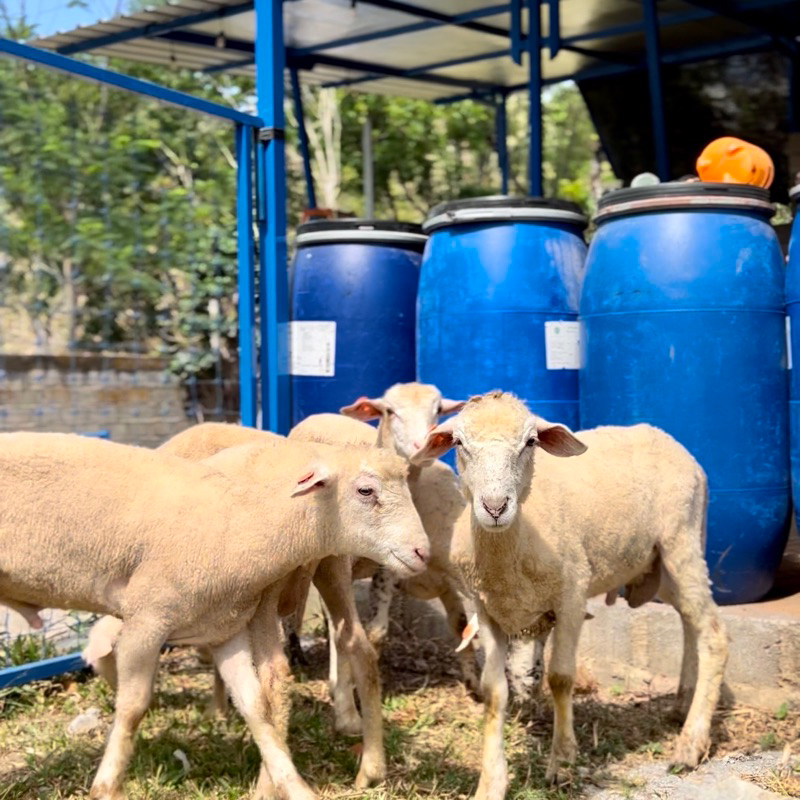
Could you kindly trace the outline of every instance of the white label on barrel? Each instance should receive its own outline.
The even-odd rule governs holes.
[[[290,371],[292,375],[301,376],[334,377],[335,371],[336,321],[291,321],[290,326]]]
[[[580,321],[545,321],[545,336],[546,366],[548,370],[567,369],[580,369]]]
[[[786,343],[787,353],[787,369],[792,370],[792,354],[791,331],[791,321],[789,316],[785,316]]]

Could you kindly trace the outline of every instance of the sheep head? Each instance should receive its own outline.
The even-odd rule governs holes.
[[[516,519],[519,504],[528,494],[534,470],[535,452],[538,446],[552,455],[565,457],[582,454],[587,449],[566,426],[549,422],[531,413],[523,402],[510,393],[495,391],[471,399],[459,414],[430,431],[422,447],[411,459],[412,464],[422,464],[441,455],[452,447],[456,447],[458,471],[468,500],[472,503],[473,517],[482,528],[497,532],[507,529]]]
[[[439,422],[440,417],[459,411],[466,402],[443,398],[439,389],[434,385],[412,382],[392,385],[382,397],[373,399],[362,397],[340,410],[342,414],[364,421],[380,419],[380,445],[392,447],[401,456],[409,460],[421,446],[429,430]]]

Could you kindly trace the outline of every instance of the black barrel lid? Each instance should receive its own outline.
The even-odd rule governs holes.
[[[391,220],[352,219],[326,219],[309,221],[298,226],[296,242],[298,246],[313,244],[367,242],[402,245],[408,247],[417,247],[422,250],[428,238],[423,232],[419,224],[402,222]]]
[[[676,181],[649,186],[612,190],[600,198],[595,219],[599,222],[614,216],[652,211],[699,209],[725,209],[749,211],[763,214],[770,218],[774,213],[774,208],[769,200],[769,191],[752,185],[695,181],[691,182]]]
[[[564,222],[583,227],[588,223],[578,204],[563,200],[553,198],[494,195],[445,202],[437,205],[430,211],[423,225],[423,230],[429,233],[448,226],[489,222],[530,221],[541,221]]]

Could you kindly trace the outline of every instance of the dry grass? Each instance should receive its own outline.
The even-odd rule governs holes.
[[[334,735],[324,676],[326,657],[322,642],[311,649],[311,665],[295,684],[291,744],[297,767],[328,798],[370,798],[374,800],[453,800],[470,797],[477,783],[481,742],[481,710],[455,681],[456,665],[449,651],[433,642],[403,641],[397,636],[384,659],[384,709],[389,775],[385,785],[367,792],[355,792],[351,785],[357,769],[358,740]],[[176,650],[164,656],[156,704],[143,723],[127,785],[130,798],[224,800],[244,797],[257,773],[258,754],[237,714],[225,719],[207,719],[203,713],[212,680],[190,652]],[[614,692],[603,693],[589,686],[576,700],[576,730],[582,754],[571,784],[556,790],[545,786],[544,771],[551,732],[551,715],[546,699],[529,714],[515,713],[507,724],[508,750],[513,781],[509,800],[565,800],[582,797],[585,786],[616,781],[623,790],[624,780],[609,777],[610,765],[659,761],[665,764],[679,727],[669,716],[670,697]],[[102,750],[105,729],[74,739],[65,731],[72,717],[94,705],[100,708],[106,726],[112,716],[112,697],[103,683],[84,674],[0,694],[0,800],[60,800],[85,796]],[[714,721],[714,754],[749,753],[800,741],[800,713],[784,709],[773,715],[740,708],[721,712]],[[797,797],[798,774],[786,771],[755,778],[762,786]],[[174,751],[185,752],[191,766],[186,774]]]

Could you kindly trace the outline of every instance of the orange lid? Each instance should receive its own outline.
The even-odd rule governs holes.
[[[734,137],[721,137],[708,144],[697,159],[696,166],[698,174],[702,181],[747,184],[768,188],[774,179],[774,165],[769,155],[761,147]]]

